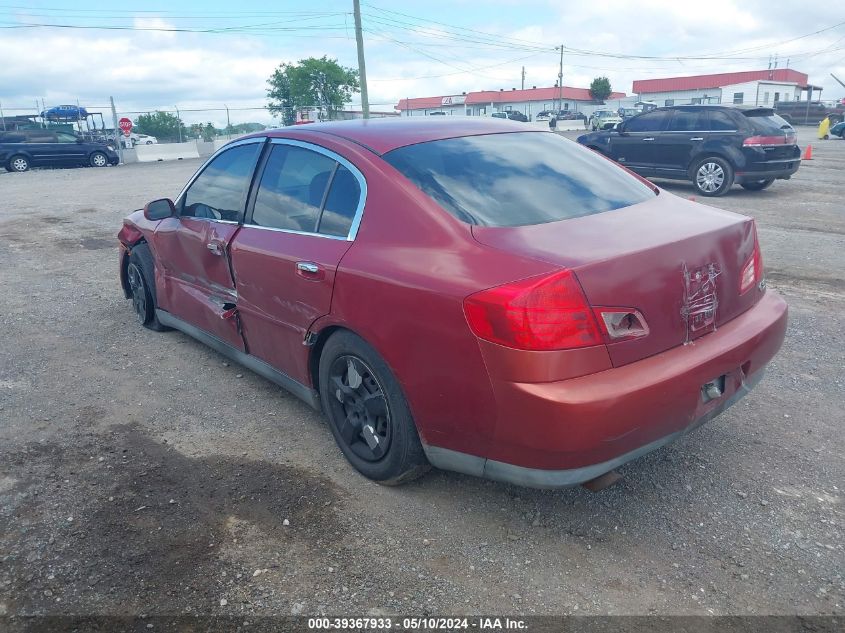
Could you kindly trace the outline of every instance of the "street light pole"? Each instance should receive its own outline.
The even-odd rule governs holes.
[[[368,119],[370,115],[368,96],[366,72],[361,21],[360,0],[353,0],[354,17],[358,59],[363,118]]]
[[[180,143],[182,142],[181,129],[182,126],[178,105],[175,107],[177,115],[177,126],[178,142]]]

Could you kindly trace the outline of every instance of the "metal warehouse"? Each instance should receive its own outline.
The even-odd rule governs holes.
[[[800,100],[803,92],[808,92],[808,99],[812,100],[814,90],[820,93],[822,88],[809,84],[807,75],[793,69],[783,68],[681,77],[639,80],[633,82],[632,90],[641,100],[650,102],[660,106],[711,103],[766,105],[772,106],[781,101],[793,101]]]

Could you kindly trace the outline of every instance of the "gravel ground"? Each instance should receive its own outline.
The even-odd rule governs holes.
[[[622,468],[622,482],[598,494],[578,489],[539,492],[439,471],[402,488],[383,488],[362,478],[344,461],[321,417],[280,389],[177,332],[158,334],[140,328],[118,286],[115,236],[123,216],[152,198],[175,195],[198,165],[197,160],[102,169],[41,170],[0,176],[0,320],[4,334],[0,352],[0,614],[210,614],[214,615],[337,614],[843,614],[845,605],[843,510],[845,436],[843,432],[845,272],[845,141],[816,142],[815,153],[792,180],[755,194],[738,188],[708,204],[756,216],[770,284],[789,301],[791,313],[787,340],[762,384],[737,406],[689,437]],[[691,184],[659,183],[679,195],[693,195]]]

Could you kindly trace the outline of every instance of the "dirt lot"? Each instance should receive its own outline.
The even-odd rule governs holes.
[[[175,195],[199,163],[192,161],[0,175],[0,268],[2,343],[0,347],[0,614],[339,614],[841,614],[845,613],[845,491],[845,370],[845,140],[814,143],[815,155],[792,180],[755,194],[737,188],[708,204],[756,216],[770,285],[787,298],[791,312],[787,341],[762,384],[738,406],[685,439],[623,468],[621,484],[595,495],[582,489],[536,492],[440,471],[399,489],[384,488],[364,480],[347,465],[320,416],[268,382],[177,332],[158,334],[140,328],[118,288],[115,237],[123,216],[152,198]],[[692,195],[691,184],[660,183],[681,196]]]

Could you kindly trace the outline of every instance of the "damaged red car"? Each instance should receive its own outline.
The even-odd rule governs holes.
[[[589,482],[683,434],[724,411],[755,386],[784,339],[788,306],[766,286],[754,220],[668,194],[593,152],[555,134],[508,121],[442,117],[435,120],[379,120],[327,123],[265,132],[232,142],[211,156],[174,200],[156,200],[127,217],[120,233],[120,279],[141,324],[156,331],[175,327],[285,388],[325,414],[338,445],[353,466],[365,476],[388,485],[403,482],[433,466],[528,486],[560,487]]]

